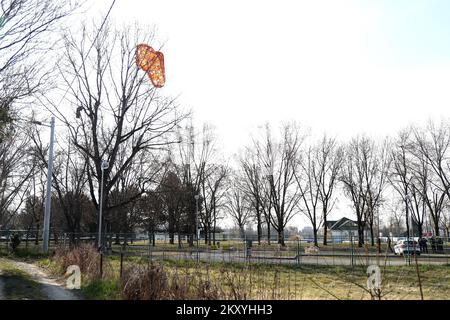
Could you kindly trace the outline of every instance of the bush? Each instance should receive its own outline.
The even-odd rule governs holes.
[[[216,300],[221,298],[221,292],[218,286],[209,279],[201,279],[199,275],[184,273],[180,275],[178,272],[169,275],[162,265],[153,264],[147,265],[134,265],[124,271],[121,283],[122,298],[130,300],[184,300],[188,299],[203,300]]]
[[[21,242],[21,238],[20,234],[16,233],[12,233],[10,236],[10,245],[13,251],[16,252]]]
[[[124,270],[122,278],[122,294],[125,299],[132,300],[156,300],[167,299],[168,289],[168,281],[167,276],[162,267],[163,266],[151,265],[147,266],[137,265]]]
[[[80,267],[80,270],[83,276],[91,279],[95,279],[100,277],[100,254],[94,245],[82,244],[70,250],[65,248],[58,248],[55,253],[53,260],[62,268],[61,272],[65,272],[70,265],[76,265]],[[103,274],[106,275],[112,272],[110,267],[105,258],[103,261]]]

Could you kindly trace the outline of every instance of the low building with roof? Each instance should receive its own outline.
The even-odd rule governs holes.
[[[357,221],[344,217],[338,220],[330,220],[326,222],[325,226],[323,226],[327,228],[327,239],[341,241],[345,239],[347,240],[353,237],[358,237],[358,226]],[[364,237],[367,237],[368,228],[365,228],[364,233]],[[323,234],[323,229],[322,232]]]

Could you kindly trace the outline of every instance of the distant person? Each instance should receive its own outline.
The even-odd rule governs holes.
[[[436,241],[434,237],[434,235],[431,239],[431,245],[432,253],[436,253]]]
[[[388,237],[387,241],[388,243],[388,248],[392,254],[393,252],[394,254],[394,249],[393,251],[391,244],[391,240],[389,236]]]
[[[444,251],[443,246],[443,242],[442,238],[438,238],[436,242],[437,250],[438,253],[443,253]]]
[[[418,239],[418,242],[421,253],[422,252],[424,251],[424,246],[423,246],[424,244],[423,239],[422,237]]]
[[[378,253],[381,253],[381,241],[380,237],[378,237],[377,242],[377,247]]]
[[[421,247],[421,251],[425,253],[428,253],[428,249],[427,242],[428,242],[426,238],[422,238],[423,248],[423,250]]]

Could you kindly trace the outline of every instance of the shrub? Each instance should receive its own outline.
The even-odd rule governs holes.
[[[180,274],[177,268],[175,273],[169,274],[162,265],[152,263],[147,265],[134,265],[124,271],[121,283],[122,298],[130,300],[167,300],[171,299],[178,300],[192,299],[199,300],[216,300],[221,298],[222,294],[218,286],[209,279],[202,279],[200,274],[193,274],[188,272]]]
[[[18,248],[21,242],[21,238],[20,234],[16,233],[12,233],[10,236],[10,245],[13,251],[15,252]]]
[[[58,248],[55,252],[53,259],[61,268],[61,272],[65,272],[70,265],[76,265],[80,267],[80,270],[83,276],[92,279],[99,278],[100,274],[100,255],[98,251],[94,245],[82,244],[70,250],[65,248]],[[103,261],[103,274],[106,275],[112,272],[111,269],[105,258]]]
[[[136,265],[123,271],[122,280],[122,295],[125,299],[132,300],[156,300],[167,299],[169,285],[168,284],[167,274],[163,270],[162,266],[152,264],[147,266]]]

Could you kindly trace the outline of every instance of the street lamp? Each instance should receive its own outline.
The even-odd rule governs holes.
[[[410,265],[411,262],[410,257],[410,230],[412,226],[410,228],[409,207],[409,203],[411,199],[411,196],[408,194],[406,194],[405,199],[406,206],[405,210],[406,216],[407,236],[407,253],[408,251],[407,258],[408,265]]]
[[[99,219],[98,238],[98,245],[101,250],[102,247],[102,242],[101,238],[102,234],[102,218],[103,200],[103,196],[104,176],[104,171],[109,168],[109,163],[105,160],[103,160],[101,164],[101,170],[102,174],[101,177],[100,198],[99,215]]]
[[[198,194],[194,195],[194,196],[196,203],[196,233],[197,251],[197,263],[199,260],[199,238],[200,234],[198,226],[198,204],[199,196]]]

